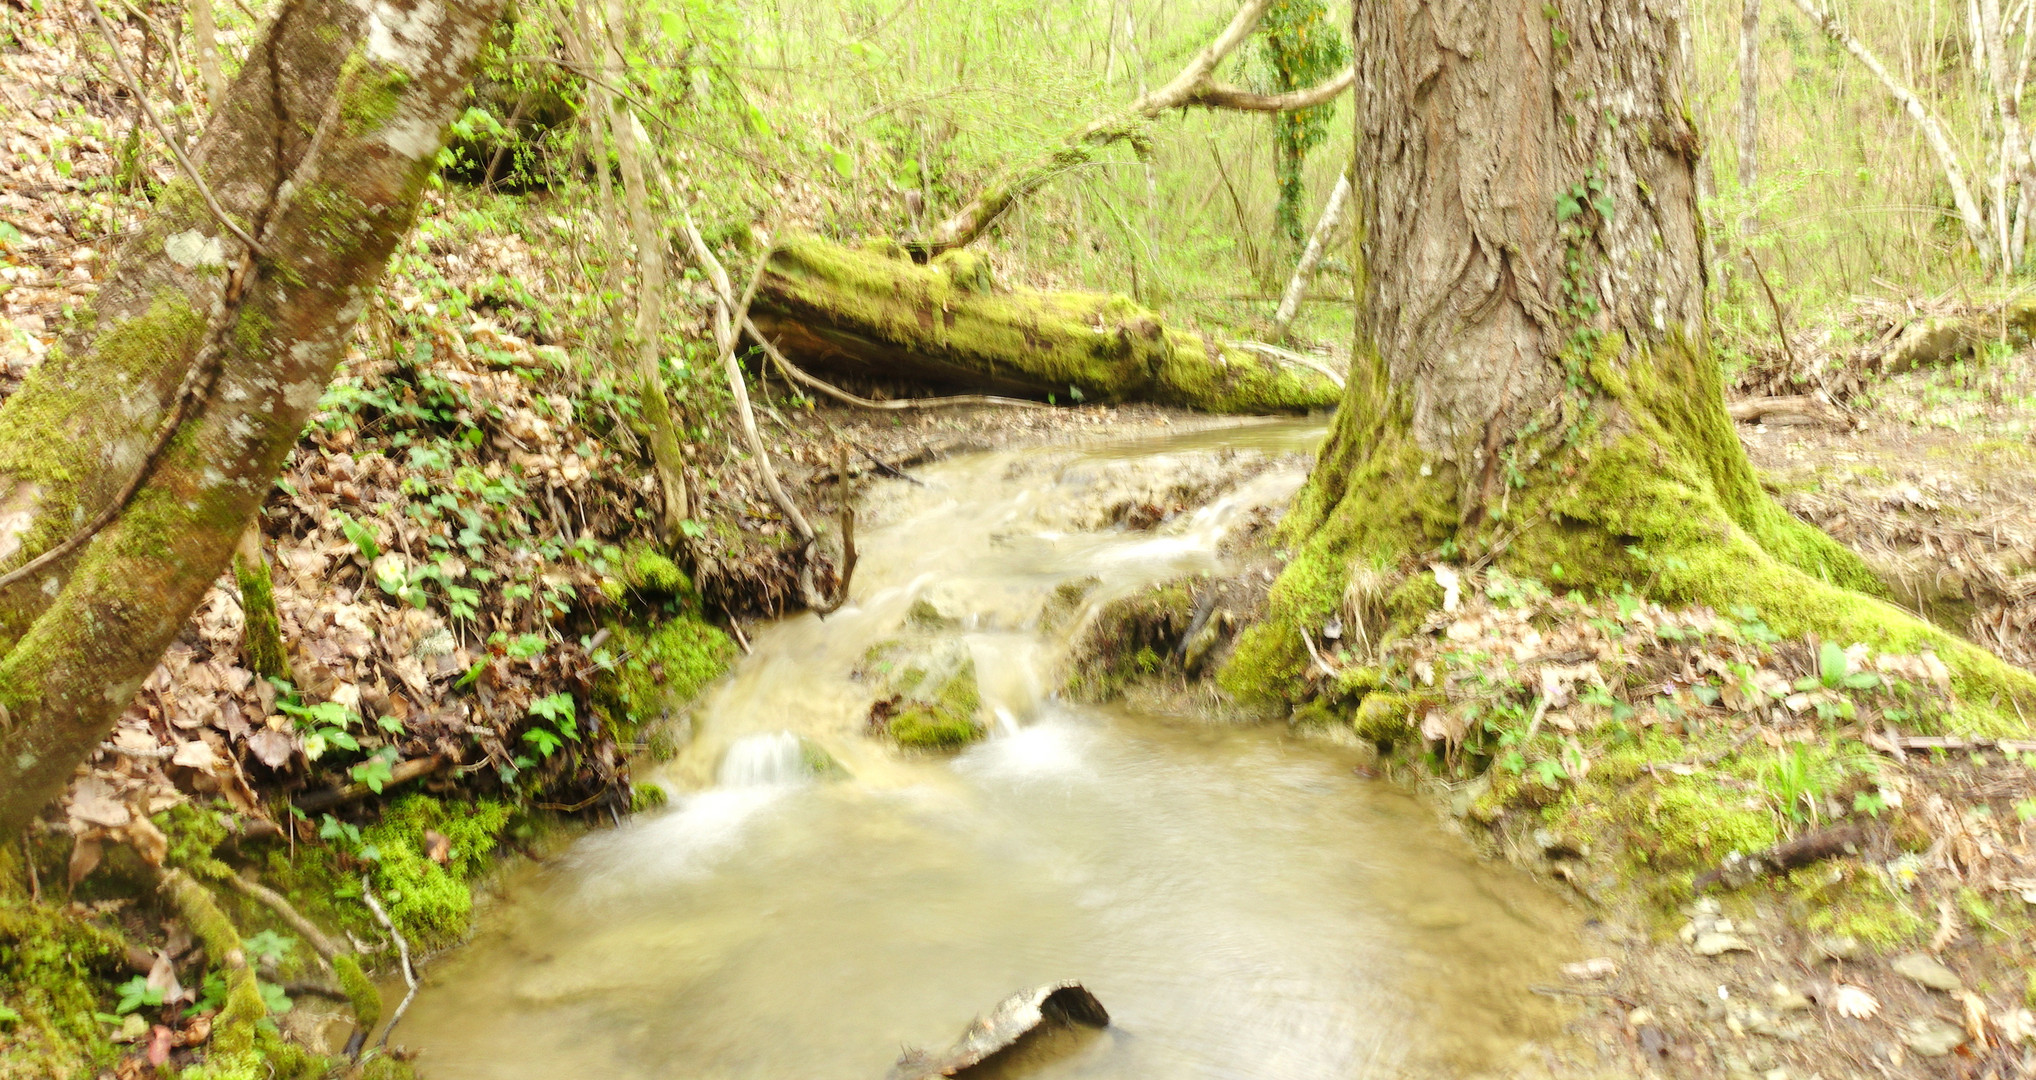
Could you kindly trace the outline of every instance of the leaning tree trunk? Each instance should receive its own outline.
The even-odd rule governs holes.
[[[212,117],[194,167],[203,184],[181,177],[161,198],[155,215],[122,250],[94,313],[0,410],[0,570],[21,571],[37,555],[65,550],[0,594],[0,834],[12,835],[54,795],[113,724],[231,555],[325,388],[388,255],[411,221],[500,0],[383,0],[370,7],[341,0],[286,0]]]
[[[1357,226],[1362,303],[1346,395],[1311,477],[1283,525],[1283,544],[1295,554],[1272,594],[1269,619],[1250,633],[1224,674],[1228,686],[1255,696],[1290,698],[1306,659],[1302,638],[1336,612],[1356,574],[1390,562],[1412,571],[1429,561],[1490,561],[1568,588],[1643,583],[1670,602],[1755,605],[1778,631],[1939,652],[1967,691],[2003,692],[2036,706],[2036,679],[1874,597],[1884,589],[1855,554],[1781,510],[1760,488],[1727,415],[1707,332],[1694,171],[1699,142],[1685,111],[1674,7],[1641,0],[1575,0],[1556,9],[1531,0],[1445,10],[1414,0],[1355,5],[1356,96]]]

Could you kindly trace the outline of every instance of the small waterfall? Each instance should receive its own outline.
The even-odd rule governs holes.
[[[745,735],[728,747],[717,770],[716,781],[721,788],[747,788],[781,786],[802,782],[811,776],[800,739],[789,731]]]

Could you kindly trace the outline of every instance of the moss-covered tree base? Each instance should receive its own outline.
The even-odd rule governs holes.
[[[1340,390],[1317,371],[1291,366],[1165,325],[1160,316],[1121,296],[998,287],[983,257],[960,249],[918,266],[896,245],[852,249],[806,234],[781,239],[759,286],[753,310],[760,328],[796,360],[820,369],[941,388],[1070,401],[1147,401],[1223,413],[1274,413],[1333,407]]]
[[[1643,591],[1668,604],[1703,604],[1721,611],[1748,605],[1784,636],[1811,636],[1898,653],[1932,651],[1949,667],[1960,706],[1945,722],[1961,733],[1992,734],[2025,730],[2036,711],[2036,676],[1889,602],[1885,588],[1857,555],[1813,527],[1790,517],[1761,490],[1725,412],[1715,366],[1694,347],[1672,338],[1654,347],[1631,347],[1615,334],[1570,361],[1579,390],[1552,411],[1538,438],[1523,434],[1508,447],[1499,490],[1469,492],[1463,469],[1420,446],[1405,396],[1365,388],[1386,386],[1384,369],[1374,361],[1337,423],[1280,534],[1294,556],[1272,591],[1267,620],[1248,631],[1219,678],[1228,691],[1269,704],[1300,700],[1307,657],[1301,634],[1316,634],[1333,615],[1365,619],[1355,600],[1365,579],[1382,575],[1403,584],[1374,604],[1372,638],[1409,629],[1443,599],[1429,563],[1493,565],[1567,589]]]

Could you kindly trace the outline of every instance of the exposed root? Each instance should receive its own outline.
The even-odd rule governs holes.
[[[415,998],[419,987],[407,941],[396,927],[374,894],[368,874],[362,874],[361,881],[363,899],[378,922],[396,943],[407,990],[405,995],[392,1015],[378,1043],[378,1047],[386,1047],[391,1034]]]
[[[225,882],[236,890],[268,907],[281,919],[299,933],[324,962],[331,964],[342,951],[317,925],[299,911],[281,894],[243,875],[232,875],[224,878]]]
[[[225,1006],[214,1021],[207,1062],[214,1072],[225,1075],[252,1070],[258,1062],[255,1025],[269,1015],[258,986],[254,970],[248,964],[239,933],[207,887],[180,869],[162,868],[159,887],[205,948],[208,961],[223,970],[228,989]]]

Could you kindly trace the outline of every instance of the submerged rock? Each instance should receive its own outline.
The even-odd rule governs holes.
[[[938,1057],[919,1050],[906,1050],[888,1075],[888,1080],[919,1080],[970,1075],[972,1069],[994,1056],[1014,1048],[1029,1035],[1049,1029],[1078,1027],[1100,1028],[1109,1025],[1109,1015],[1101,1003],[1080,984],[1069,981],[1018,991],[997,1004],[991,1011],[973,1021],[954,1045]]]
[[[953,749],[980,738],[986,730],[980,719],[981,705],[974,658],[964,642],[949,637],[925,642],[897,641],[879,643],[866,656],[862,674],[877,679],[882,695],[871,706],[871,727],[885,730],[901,747]]]

